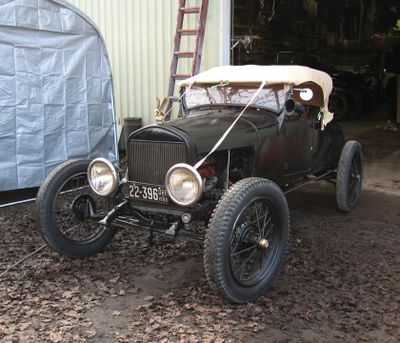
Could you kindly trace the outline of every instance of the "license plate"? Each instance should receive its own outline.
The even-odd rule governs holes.
[[[150,185],[137,183],[128,183],[128,194],[131,199],[137,199],[146,201],[150,201],[162,203],[168,203],[169,199],[165,187],[161,186]]]

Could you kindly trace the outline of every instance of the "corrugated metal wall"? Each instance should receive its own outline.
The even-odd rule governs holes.
[[[116,104],[116,108],[119,124],[123,122],[123,118],[127,116],[141,116],[145,124],[152,123],[156,97],[165,96],[167,87],[172,48],[172,41],[174,36],[178,6],[178,0],[70,0],[71,3],[79,8],[95,21],[105,38],[113,69]],[[211,0],[208,15],[202,65],[202,70],[220,64],[220,1]],[[181,51],[191,51],[189,40],[194,42],[194,38],[184,37]],[[185,24],[186,28],[195,27],[197,15],[189,15],[190,21]],[[194,6],[202,0],[188,0],[188,6]],[[180,66],[181,71],[190,72],[190,65]]]

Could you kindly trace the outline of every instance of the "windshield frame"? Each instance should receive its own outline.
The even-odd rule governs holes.
[[[186,87],[181,87],[180,93],[182,97],[181,100],[182,116],[185,117],[190,116],[190,112],[194,110],[200,110],[204,108],[210,108],[215,106],[220,107],[240,107],[242,108],[247,106],[247,103],[210,103],[200,104],[189,108],[186,102],[186,93],[183,97],[182,95],[190,88]],[[250,104],[248,107],[271,112],[277,115],[280,113],[282,106],[278,108],[267,107],[259,105],[254,104]],[[283,85],[274,85],[273,91],[276,95],[280,91],[284,92],[284,88]],[[253,89],[257,90],[257,87],[249,87],[249,85],[242,85],[242,87],[240,86],[236,88],[249,89]],[[211,87],[211,85],[205,86],[196,85],[200,88],[206,89]],[[225,84],[220,87],[228,86],[230,84]]]

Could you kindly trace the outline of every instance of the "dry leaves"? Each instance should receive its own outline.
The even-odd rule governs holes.
[[[155,247],[149,247],[146,237],[133,232],[120,232],[106,251],[94,257],[81,261],[64,258],[47,249],[0,281],[0,341],[10,342],[163,342],[248,342],[283,341],[323,341],[327,336],[339,341],[400,341],[400,269],[400,239],[397,226],[378,221],[355,220],[348,216],[346,225],[342,225],[343,217],[335,212],[307,215],[300,210],[293,210],[294,238],[283,269],[267,294],[256,303],[239,306],[229,304],[211,291],[202,271],[202,246],[191,243],[155,239]],[[16,209],[0,211],[0,272],[12,261],[16,260],[42,243],[35,230],[30,206],[24,206]]]

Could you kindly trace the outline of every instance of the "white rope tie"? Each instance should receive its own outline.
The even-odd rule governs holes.
[[[225,132],[222,136],[213,147],[207,155],[198,162],[195,164],[194,168],[197,169],[202,165],[207,158],[217,150],[226,138],[241,117],[247,109],[252,103],[258,95],[260,92],[265,86],[267,82],[268,81],[263,81],[258,89],[250,100],[245,107],[237,117],[235,120]]]

